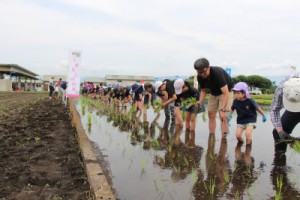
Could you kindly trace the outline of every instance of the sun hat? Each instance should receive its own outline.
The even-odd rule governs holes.
[[[184,85],[184,80],[182,79],[177,79],[176,81],[175,79],[174,86],[176,95],[178,95],[182,93],[182,88]]]
[[[283,88],[283,104],[285,109],[291,112],[300,112],[300,78],[291,78],[285,82]]]
[[[131,88],[131,89],[129,93],[132,94],[136,92],[136,90],[140,88],[142,86],[137,84],[138,83],[134,83]]]
[[[231,90],[236,91],[244,91],[246,96],[246,98],[250,98],[248,87],[248,85],[246,83],[242,82],[237,82],[239,83],[235,84],[233,89]]]
[[[157,81],[154,86],[155,86],[155,93],[157,93],[159,89],[163,84],[163,82],[161,81]]]

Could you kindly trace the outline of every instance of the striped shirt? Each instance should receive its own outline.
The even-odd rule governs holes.
[[[281,120],[280,111],[283,107],[283,87],[285,82],[291,78],[298,78],[300,77],[300,73],[299,72],[291,76],[287,76],[278,86],[275,91],[274,97],[271,105],[270,106],[270,117],[273,124],[275,128],[282,128]]]

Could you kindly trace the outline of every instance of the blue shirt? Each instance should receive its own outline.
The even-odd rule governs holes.
[[[243,124],[252,123],[256,123],[257,119],[257,115],[256,111],[259,107],[258,105],[253,99],[249,98],[244,100],[243,101],[235,99],[233,103],[231,108],[232,110],[236,110],[237,114],[237,124]]]

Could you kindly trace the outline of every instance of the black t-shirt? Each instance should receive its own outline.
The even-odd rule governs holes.
[[[62,81],[60,84],[60,87],[64,89],[64,91],[67,87],[67,82],[66,81]]]
[[[128,86],[122,90],[122,95],[121,93],[122,99],[122,100],[129,96],[130,94],[131,87],[129,86]]]
[[[225,86],[227,84],[229,91],[233,88],[233,82],[231,78],[223,68],[214,66],[211,66],[210,69],[210,73],[209,77],[206,78],[202,78],[199,74],[197,78],[197,79],[201,87],[201,89],[208,88],[210,89],[212,95],[217,96],[221,95],[222,93],[221,88]]]
[[[182,98],[186,100],[186,99],[193,98],[194,98],[198,101],[200,98],[199,92],[196,88],[190,87],[186,93],[182,93],[181,96]]]
[[[256,123],[257,119],[257,114],[256,110],[259,108],[258,104],[252,99],[250,98],[243,101],[238,101],[240,100],[235,99],[231,108],[232,110],[236,110],[237,114],[237,124],[243,124],[252,123]]]

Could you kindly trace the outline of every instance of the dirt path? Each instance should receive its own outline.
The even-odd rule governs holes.
[[[34,93],[0,93],[0,198],[7,199],[89,199],[91,194],[81,158],[77,142],[75,137],[76,131],[71,125],[69,115],[69,111],[57,101],[48,99],[46,94]]]

